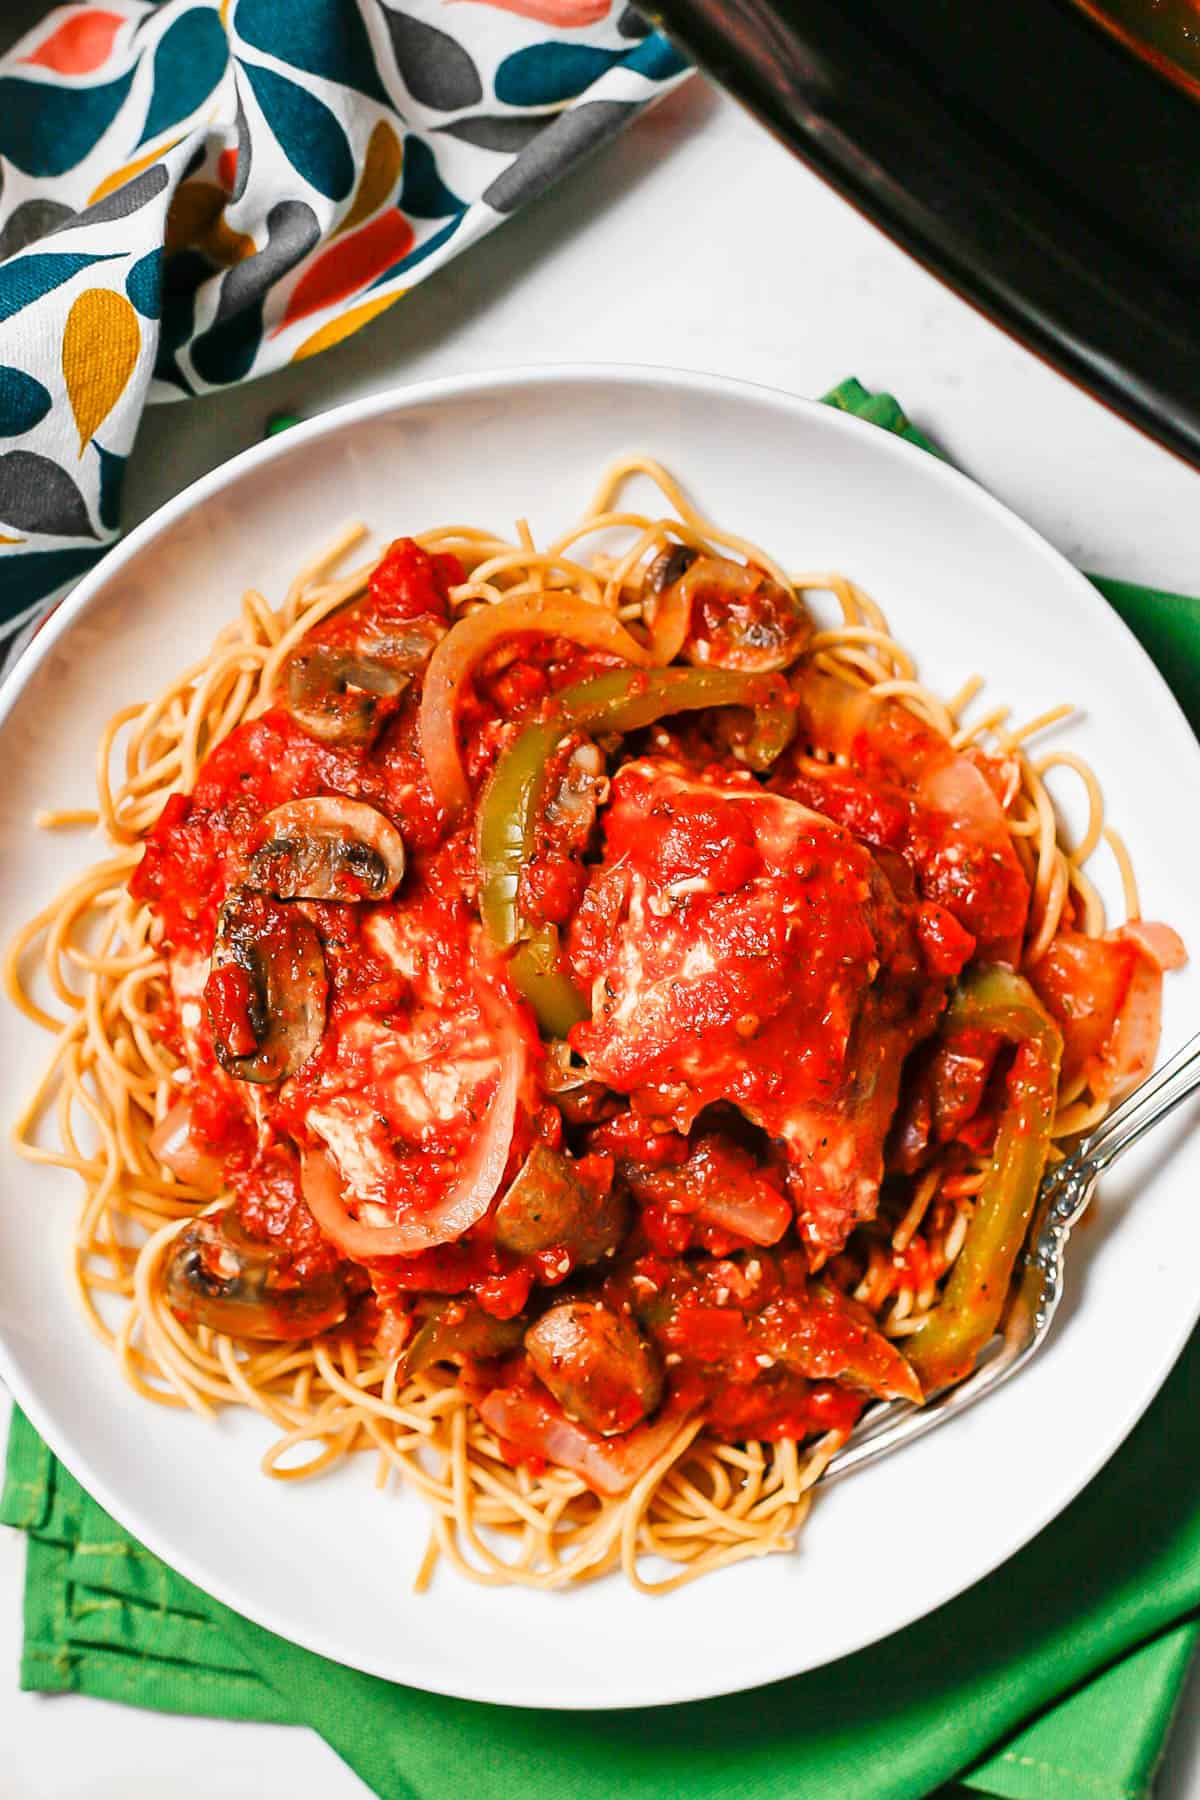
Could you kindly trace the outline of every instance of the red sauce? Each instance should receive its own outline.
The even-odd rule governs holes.
[[[730,1103],[785,1147],[789,1189],[816,1260],[839,1248],[856,1221],[874,1211],[903,1056],[935,1023],[946,990],[919,945],[917,907],[899,900],[868,852],[848,831],[737,774],[689,774],[678,765],[649,758],[619,770],[604,821],[604,860],[595,870],[567,940],[575,974],[595,996],[592,1019],[574,1030],[570,1039],[602,1081],[631,1098],[658,1130],[688,1131],[705,1106]],[[687,1247],[678,1223],[656,1218],[647,1227],[673,1248]],[[862,1082],[863,1061],[879,1064],[869,1084]],[[858,1042],[868,1018],[871,1041]]]
[[[825,763],[800,753],[787,759],[772,784],[841,823],[870,848],[898,853],[911,869],[924,898],[939,903],[975,941],[983,960],[1015,960],[1029,906],[1029,885],[1012,846],[997,791],[1004,787],[999,766],[979,753],[957,753],[902,706],[885,703],[876,707],[873,724],[855,734],[849,767]]]
[[[584,1429],[553,1400],[519,1350],[502,1363],[469,1363],[463,1377],[511,1457],[532,1467],[565,1458],[600,1490],[649,1465],[678,1420],[699,1407],[716,1436],[767,1440],[851,1428],[869,1392],[899,1391],[903,1361],[846,1297],[865,1261],[854,1227],[875,1214],[885,1171],[901,1182],[937,1154],[961,1170],[1020,1092],[1024,1066],[993,1034],[962,1031],[927,1044],[960,971],[1019,942],[1029,891],[1002,820],[1009,769],[955,752],[899,706],[883,706],[855,741],[849,767],[821,760],[802,743],[768,784],[740,767],[709,715],[692,716],[620,746],[564,738],[546,775],[547,804],[518,891],[521,917],[558,926],[569,972],[592,1007],[569,1041],[587,1062],[575,1086],[538,1042],[532,1012],[504,987],[526,1035],[529,1065],[500,1195],[536,1144],[572,1157],[575,1180],[617,1219],[615,1255],[554,1243],[522,1256],[501,1247],[492,1210],[456,1241],[353,1272],[353,1327],[393,1353],[412,1331],[421,1297],[454,1296],[473,1317],[536,1320],[560,1296],[602,1298],[634,1321],[661,1360],[667,1395],[656,1417],[610,1440]],[[237,728],[205,759],[192,796],[169,799],[129,883],[170,963],[173,992],[159,1029],[190,1066],[191,1134],[222,1158],[244,1230],[277,1252],[283,1286],[327,1275],[344,1262],[304,1203],[299,1156],[321,1148],[337,1166],[347,1209],[360,1226],[417,1218],[454,1189],[487,1122],[500,1079],[496,1035],[481,989],[505,983],[481,942],[474,816],[449,832],[430,790],[419,746],[420,670],[402,692],[382,696],[370,741],[338,745],[309,736],[288,709],[288,683],[264,715]],[[252,1086],[219,1067],[254,1051],[262,1001],[251,963],[209,968],[220,909],[267,835],[266,816],[286,801],[337,795],[371,805],[402,832],[408,866],[398,891],[385,903],[263,900],[261,911],[294,906],[315,932],[324,966],[323,1026],[315,1051],[281,1083]],[[526,637],[495,647],[465,686],[458,720],[465,767],[476,796],[504,748],[566,687],[615,665],[564,640]],[[392,635],[444,633],[462,566],[402,538],[390,547],[361,601],[326,618],[305,644],[364,655]],[[1139,952],[1125,944],[1097,946],[1067,931],[1050,949],[1033,980],[1065,1030],[1070,1071],[1108,1044]],[[956,1204],[946,1193],[886,1274],[889,1291],[941,1277],[936,1251]],[[613,1418],[641,1419],[617,1374],[605,1404]],[[697,632],[717,643],[723,622],[706,590]],[[605,805],[587,803],[588,768],[611,779]]]
[[[449,590],[465,581],[465,572],[459,558],[445,553],[431,557],[410,539],[398,539],[391,544],[369,579],[367,606],[355,608],[352,616],[357,624],[366,623],[383,627],[430,615],[449,619]]]

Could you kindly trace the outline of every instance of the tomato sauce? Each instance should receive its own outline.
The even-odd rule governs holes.
[[[955,1217],[950,1185],[972,1151],[985,1154],[1023,1066],[996,1032],[940,1027],[951,987],[971,962],[1016,954],[1030,895],[1002,818],[1013,771],[950,746],[897,705],[877,706],[842,761],[828,761],[804,737],[765,781],[738,765],[728,715],[700,712],[629,739],[564,733],[543,772],[545,796],[518,880],[517,914],[562,949],[557,973],[585,1015],[560,1046],[543,1045],[532,1009],[481,925],[477,807],[451,829],[430,788],[418,731],[424,660],[448,630],[461,564],[402,538],[390,547],[362,599],[323,620],[284,667],[273,703],[207,754],[192,794],[168,799],[130,882],[171,970],[160,1032],[188,1065],[189,1130],[197,1146],[220,1157],[243,1230],[278,1258],[280,1291],[348,1271],[352,1329],[394,1355],[435,1312],[439,1330],[464,1326],[463,1380],[512,1461],[573,1467],[600,1492],[621,1492],[697,1409],[718,1438],[768,1440],[851,1428],[869,1395],[915,1397],[913,1370],[849,1295],[866,1263],[855,1228],[877,1214],[884,1178],[901,1186],[940,1157],[951,1179],[904,1250],[891,1253],[882,1286],[926,1288],[945,1273],[936,1249]],[[621,664],[566,640],[525,635],[492,648],[462,687],[457,722],[462,759],[476,803],[499,757],[570,686]],[[331,1162],[351,1228],[382,1232],[433,1216],[456,1195],[499,1102],[506,1064],[497,1007],[511,1020],[525,1066],[495,1200],[447,1242],[350,1266],[314,1188],[321,1226],[305,1200],[305,1157]],[[1059,935],[1031,979],[1065,1034],[1068,1077],[1114,1061],[1122,1009],[1147,977],[1154,927],[1144,942]],[[295,844],[268,821],[277,807],[318,798],[363,804],[401,834],[405,868],[385,899],[286,897]],[[588,1347],[593,1375],[553,1396],[518,1345],[563,1296],[607,1307],[632,1324],[666,1385],[654,1416],[598,1341]],[[255,1071],[267,998],[304,1053],[280,1080]],[[721,646],[720,598],[704,590],[695,642]],[[516,1234],[500,1215],[532,1167],[541,1171]],[[569,1410],[574,1390],[603,1398],[600,1430]],[[247,938],[231,942],[230,899],[238,895]],[[587,1234],[603,1214],[613,1228],[593,1244]],[[274,948],[264,923],[287,921]]]

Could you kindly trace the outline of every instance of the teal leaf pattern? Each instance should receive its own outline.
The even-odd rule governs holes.
[[[308,89],[260,65],[243,61],[242,66],[260,108],[276,140],[297,172],[321,195],[332,200],[343,200],[354,186],[355,164],[346,134],[333,112]]]
[[[127,458],[107,450],[95,443],[100,465],[100,475],[98,495],[98,508],[100,523],[107,530],[115,530],[118,524],[122,484]]]
[[[229,313],[196,338],[191,347],[191,364],[205,383],[215,386],[244,379],[252,364],[263,328],[263,298],[256,295],[240,309]]]
[[[447,187],[440,176],[434,152],[422,138],[414,134],[407,139],[404,151],[403,176],[399,203],[401,210],[412,217],[436,219],[463,213],[465,203]]]
[[[659,33],[653,33],[625,58],[624,66],[626,70],[635,72],[647,80],[664,81],[674,80],[688,71],[690,65],[681,51]]]
[[[117,252],[104,255],[91,255],[72,253],[33,253],[12,260],[0,267],[0,323],[32,304],[92,266],[115,259]]]
[[[129,271],[125,279],[125,292],[137,311],[145,318],[155,320],[161,316],[163,251],[156,247],[138,260]]]
[[[280,30],[279,0],[239,0],[236,23],[239,35],[250,47],[278,57],[293,67],[344,86],[387,107],[391,103],[380,79],[368,34],[356,6],[341,0],[289,0],[286,30]]]
[[[115,119],[129,93],[135,70],[131,70],[104,85],[85,87],[60,87],[15,76],[0,76],[0,153],[27,175],[42,177],[60,176],[87,156]]]
[[[0,522],[19,532],[64,536],[95,536],[82,493],[73,479],[60,464],[36,452],[19,449],[0,454]]]
[[[580,94],[618,61],[624,52],[584,44],[556,43],[530,46],[514,52],[497,69],[494,89],[498,99],[512,106],[544,106],[561,103]]]
[[[225,70],[228,59],[228,42],[218,14],[207,5],[196,5],[178,13],[159,40],[153,58],[153,88],[139,144],[148,143],[194,113],[209,98]]]
[[[13,437],[29,432],[42,421],[51,409],[51,396],[44,384],[23,370],[15,367],[0,365],[0,437]]]
[[[6,558],[4,601],[6,611],[15,616],[40,599],[50,597],[66,584],[88,571],[103,553],[104,545],[90,547],[28,552]]]
[[[179,366],[178,354],[191,339],[195,329],[196,296],[211,275],[211,264],[200,252],[186,248],[165,258],[162,274],[162,317],[154,370],[155,378],[166,386],[190,394],[196,391]]]
[[[683,58],[623,0],[576,9],[557,0],[450,4],[431,0],[102,0],[94,29],[85,7],[67,6],[0,57],[0,666],[30,608],[92,565],[118,531],[123,477],[145,403],[201,395],[309,357],[360,327],[527,202],[682,76]],[[96,392],[111,397],[98,442]]]

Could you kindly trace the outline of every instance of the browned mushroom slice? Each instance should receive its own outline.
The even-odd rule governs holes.
[[[643,579],[643,594],[651,621],[658,614],[687,612],[682,654],[691,663],[757,674],[783,669],[801,657],[813,632],[812,619],[801,597],[759,569],[724,558],[697,553],[686,546],[674,545],[665,550],[650,564]]]
[[[301,1067],[317,1047],[324,1029],[327,995],[325,963],[318,935],[310,920],[296,908],[244,887],[233,890],[218,916],[211,971],[204,992],[213,1031],[215,1053],[222,1067],[237,1079],[266,1084],[281,1081]]]
[[[423,668],[436,646],[449,629],[448,623],[432,615],[423,615],[396,625],[388,630],[377,630],[359,640],[359,652],[393,669],[412,674]]]
[[[437,1304],[424,1318],[404,1354],[403,1367],[406,1375],[411,1376],[437,1362],[461,1362],[464,1358],[487,1359],[502,1356],[520,1346],[524,1329],[522,1319],[496,1319],[474,1303],[451,1299]]]
[[[627,1206],[623,1196],[613,1191],[599,1196],[580,1179],[571,1158],[542,1144],[536,1144],[497,1207],[495,1215],[495,1235],[498,1245],[522,1256],[561,1246],[569,1251],[576,1265],[599,1260],[620,1242],[627,1220]]]
[[[643,580],[643,597],[659,596],[681,579],[699,558],[701,553],[690,545],[673,543],[664,548],[647,567]]]
[[[606,1437],[625,1432],[655,1410],[662,1396],[663,1378],[657,1354],[640,1333],[633,1320],[598,1301],[568,1301],[552,1308],[526,1332],[524,1341],[533,1369],[570,1418]]]
[[[339,1267],[302,1284],[290,1282],[283,1261],[273,1246],[250,1237],[244,1230],[233,1205],[220,1212],[195,1218],[172,1241],[165,1271],[165,1289],[172,1304],[188,1321],[240,1338],[284,1340],[310,1337],[342,1322],[354,1297],[348,1270]]]
[[[377,734],[383,719],[386,702],[399,696],[426,661],[447,627],[431,618],[416,620],[392,632],[364,636],[347,646],[302,641],[285,661],[282,676],[288,707],[296,721],[312,736],[337,744],[366,744]]]
[[[380,700],[400,695],[412,677],[348,649],[334,646],[301,644],[285,662],[284,675],[289,711],[307,733],[324,741],[341,744],[368,743],[379,729]]]
[[[335,794],[290,802],[268,813],[261,824],[265,837],[249,863],[248,885],[284,899],[304,898],[339,901],[384,900],[394,892],[404,874],[405,856],[401,833],[383,814],[370,805]]]

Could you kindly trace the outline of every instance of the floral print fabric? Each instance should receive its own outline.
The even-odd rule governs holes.
[[[144,404],[202,394],[311,356],[357,331],[554,179],[687,72],[684,59],[623,0],[154,0],[110,0],[55,9],[0,62],[0,655],[49,598],[94,563],[116,534],[122,475]]]

